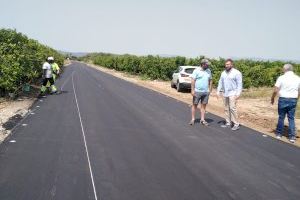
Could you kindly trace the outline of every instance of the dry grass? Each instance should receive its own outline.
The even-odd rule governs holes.
[[[241,98],[247,99],[270,98],[271,98],[272,92],[273,92],[273,88],[267,87],[264,87],[260,88],[255,88],[245,89],[242,94]]]
[[[244,90],[241,97],[243,99],[265,99],[269,100],[271,98],[273,90],[273,88],[267,87],[263,87],[261,88],[252,88]],[[300,105],[298,102],[295,117],[298,119],[300,119]]]

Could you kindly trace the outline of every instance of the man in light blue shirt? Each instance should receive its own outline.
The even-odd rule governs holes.
[[[193,71],[193,73],[191,77],[192,78],[191,87],[191,94],[193,97],[193,103],[191,111],[192,117],[192,118],[189,124],[194,126],[195,120],[195,114],[199,101],[201,104],[201,109],[200,107],[201,116],[200,123],[206,126],[210,125],[205,120],[206,105],[207,105],[209,97],[209,95],[212,89],[212,76],[211,72],[209,68],[210,62],[206,59],[202,59],[201,62],[201,66]]]
[[[225,108],[226,124],[222,125],[222,127],[231,127],[233,121],[234,126],[232,128],[234,131],[239,129],[240,125],[238,121],[238,116],[237,112],[236,103],[241,94],[242,90],[242,76],[241,72],[234,68],[232,59],[227,59],[225,62],[225,69],[222,73],[218,83],[217,94],[219,98],[222,91],[223,95],[224,104]]]

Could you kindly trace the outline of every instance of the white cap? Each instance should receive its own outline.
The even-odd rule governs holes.
[[[49,61],[53,61],[54,59],[54,57],[48,57],[47,60]]]

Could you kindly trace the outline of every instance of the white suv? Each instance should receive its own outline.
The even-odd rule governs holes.
[[[176,88],[178,92],[182,91],[184,89],[190,89],[191,87],[191,76],[193,72],[197,67],[198,66],[179,66],[177,70],[175,71],[174,72],[172,76],[171,85],[172,88]]]

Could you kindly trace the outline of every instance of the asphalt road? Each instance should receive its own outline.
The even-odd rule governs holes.
[[[300,200],[300,149],[269,137],[264,137],[259,133],[245,127],[236,132],[219,127],[221,118],[208,114],[209,127],[203,127],[199,123],[192,127],[187,124],[190,118],[190,110],[188,105],[150,90],[134,85],[78,63],[74,63],[68,67],[57,84],[64,92],[59,95],[53,95],[36,102],[32,108],[33,110],[0,146],[0,200],[87,200],[91,199],[112,200],[180,200],[241,199]]]

